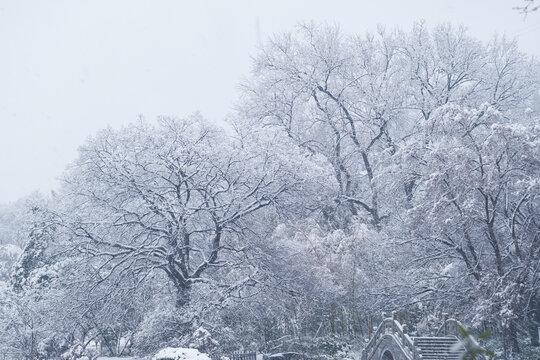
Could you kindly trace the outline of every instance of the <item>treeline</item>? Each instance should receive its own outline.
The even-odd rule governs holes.
[[[78,158],[65,170],[62,188],[50,197],[34,196],[2,210],[4,243],[19,244],[23,250],[18,258],[5,256],[3,283],[0,298],[0,346],[32,359],[93,357],[98,345],[112,355],[150,354],[165,346],[192,346],[214,355],[243,349],[273,352],[291,350],[341,359],[359,348],[384,311],[398,311],[401,320],[423,335],[437,329],[447,312],[475,330],[492,330],[492,346],[509,359],[526,346],[539,346],[540,128],[539,63],[519,51],[515,42],[499,37],[486,44],[471,38],[464,29],[442,25],[430,30],[418,23],[410,32],[380,30],[363,36],[343,34],[337,27],[309,24],[268,40],[255,58],[251,76],[242,85],[237,110],[223,129],[197,115],[135,123],[118,130],[104,129],[81,146]]]

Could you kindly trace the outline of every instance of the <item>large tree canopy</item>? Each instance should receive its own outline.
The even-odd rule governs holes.
[[[540,322],[539,261],[540,87],[538,62],[519,51],[515,42],[499,37],[485,44],[469,36],[465,29],[442,25],[429,29],[421,22],[408,32],[379,30],[362,36],[344,34],[337,27],[305,24],[292,33],[275,36],[264,44],[254,60],[253,74],[243,82],[240,103],[224,129],[208,123],[198,114],[184,119],[161,118],[155,123],[141,121],[116,130],[106,129],[86,141],[65,174],[63,187],[49,200],[33,206],[32,217],[23,216],[25,243],[8,216],[0,216],[0,229],[10,229],[0,240],[24,248],[10,275],[11,290],[0,297],[0,325],[0,334],[17,333],[9,342],[9,347],[26,346],[27,359],[39,353],[45,358],[90,346],[96,340],[118,356],[125,350],[147,354],[160,346],[202,344],[201,335],[209,348],[232,352],[240,347],[330,354],[340,359],[350,343],[362,343],[382,311],[397,310],[413,330],[432,331],[448,311],[475,327],[493,329],[502,350],[518,352],[525,333],[538,346],[537,326]],[[64,316],[47,324],[48,315],[58,312]],[[0,264],[0,282],[8,276]],[[222,342],[219,347],[205,329]]]
[[[225,267],[228,271],[242,262],[248,231],[259,211],[287,201],[307,180],[302,170],[309,159],[296,167],[291,157],[286,164],[275,147],[273,152],[263,146],[257,148],[234,139],[223,130],[211,126],[196,116],[185,120],[161,119],[157,127],[142,123],[119,131],[105,130],[81,148],[81,156],[72,166],[66,177],[65,193],[70,213],[64,226],[70,231],[71,241],[82,251],[102,259],[96,274],[97,280],[102,281],[115,272],[135,273],[143,278],[158,270],[163,270],[178,292],[177,304],[180,308],[189,301],[189,293],[194,284],[201,283],[224,287],[232,286],[211,275]]]
[[[536,63],[518,51],[515,43],[497,38],[486,46],[468,36],[465,29],[441,25],[430,31],[422,24],[417,24],[411,33],[381,31],[363,36],[346,36],[336,27],[301,25],[297,33],[277,36],[268,42],[255,60],[255,67],[252,79],[244,84],[245,99],[242,108],[246,117],[265,126],[278,127],[299,145],[324,156],[333,167],[339,187],[334,197],[353,215],[367,216],[379,229],[395,203],[388,203],[384,193],[387,183],[382,170],[391,160],[402,140],[416,133],[419,119],[428,119],[437,108],[446,104],[456,104],[476,107],[486,103],[499,110],[507,112],[523,111],[529,98],[536,93],[538,81]],[[410,198],[413,183],[406,183],[404,188],[406,195]]]

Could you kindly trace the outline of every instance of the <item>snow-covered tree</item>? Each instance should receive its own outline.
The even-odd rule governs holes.
[[[197,322],[206,307],[220,304],[246,286],[257,285],[257,266],[246,261],[250,237],[255,236],[257,222],[274,217],[272,208],[295,206],[295,193],[309,187],[309,182],[318,177],[306,172],[312,160],[300,149],[285,148],[286,154],[279,150],[280,142],[273,142],[270,149],[263,138],[247,143],[245,137],[228,135],[224,130],[211,126],[197,115],[183,120],[162,118],[157,126],[143,123],[128,126],[120,131],[104,130],[81,148],[79,159],[72,165],[65,179],[66,184],[61,193],[63,204],[57,211],[65,248],[81,253],[93,273],[88,280],[91,289],[99,285],[122,283],[122,279],[133,278],[133,292],[149,279],[162,281],[164,275],[173,290],[173,302],[186,323]],[[112,291],[117,287],[108,285]]]
[[[344,208],[347,213],[339,212],[335,216],[338,223],[343,222],[342,216],[361,214],[368,217],[377,228],[386,214],[380,206],[377,170],[385,153],[392,153],[393,141],[391,130],[399,119],[398,114],[404,106],[405,95],[399,88],[408,75],[397,70],[403,68],[402,60],[393,37],[382,32],[377,36],[369,35],[365,38],[344,36],[337,27],[326,27],[314,25],[301,25],[296,35],[288,34],[276,37],[269,41],[256,59],[253,79],[245,84],[243,109],[246,117],[256,122],[282,129],[283,133],[311,152],[324,156],[333,168],[338,187],[334,191],[334,198],[338,208]],[[331,211],[327,210],[326,217],[332,217]]]
[[[517,323],[526,319],[538,293],[539,280],[536,268],[540,262],[538,236],[540,188],[538,181],[540,177],[540,129],[537,124],[527,125],[503,119],[503,114],[486,105],[478,110],[454,105],[447,105],[437,110],[422,126],[424,136],[423,141],[412,141],[401,149],[410,167],[409,174],[416,184],[413,206],[409,212],[407,221],[421,254],[419,258],[422,262],[431,261],[445,267],[460,266],[462,270],[440,272],[449,279],[442,282],[440,291],[454,298],[456,304],[466,302],[472,305],[470,313],[464,314],[473,317],[476,324],[496,318],[502,320],[514,350],[518,351],[517,336]]]
[[[413,329],[433,329],[444,311],[470,320],[470,325],[503,330],[505,348],[519,351],[518,334],[528,326],[533,345],[538,345],[536,326],[540,321],[538,279],[539,251],[540,103],[538,62],[520,52],[515,42],[502,37],[483,43],[471,37],[464,28],[442,25],[429,29],[421,22],[408,31],[380,29],[362,36],[343,34],[338,27],[310,24],[300,25],[295,33],[279,35],[269,40],[255,57],[252,77],[242,84],[242,98],[225,129],[210,124],[197,114],[184,119],[160,118],[156,124],[141,121],[118,130],[105,129],[81,145],[79,156],[66,170],[63,188],[50,199],[20,203],[0,208],[0,288],[0,327],[0,340],[29,358],[80,357],[93,354],[98,346],[118,357],[131,352],[154,353],[164,346],[197,348],[215,355],[241,349],[287,350],[329,354],[343,350],[343,345],[367,338],[381,310],[397,310]]]

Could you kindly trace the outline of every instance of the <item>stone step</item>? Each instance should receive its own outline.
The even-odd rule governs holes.
[[[421,344],[444,344],[442,345],[452,344],[456,342],[457,340],[453,339],[455,340],[449,341],[414,341],[414,343]]]
[[[421,351],[420,353],[424,355],[447,355],[458,354],[460,353],[452,352],[429,352]]]
[[[454,338],[446,338],[442,339],[434,338],[436,339],[422,338],[414,338],[414,342],[423,343],[452,343],[456,341],[456,339]]]
[[[428,348],[416,347],[419,349],[423,352],[428,353],[447,353],[451,352],[452,349],[450,348]]]
[[[415,337],[413,339],[415,347],[419,350],[423,360],[460,360],[460,352],[451,351],[453,347],[458,341],[458,339],[454,337]]]

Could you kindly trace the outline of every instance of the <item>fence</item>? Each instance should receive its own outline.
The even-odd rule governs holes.
[[[256,352],[237,352],[233,353],[226,356],[231,360],[257,360]]]

